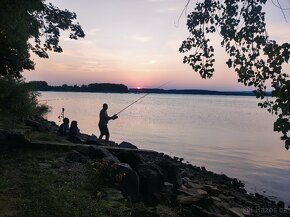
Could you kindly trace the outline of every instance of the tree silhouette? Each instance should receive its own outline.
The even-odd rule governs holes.
[[[59,44],[60,31],[68,30],[70,33],[69,38],[74,39],[85,36],[80,24],[72,22],[76,19],[76,14],[67,10],[61,10],[51,4],[45,4],[45,0],[1,0],[0,3],[0,78],[6,76],[11,76],[19,79],[23,70],[29,70],[34,69],[34,62],[30,59],[30,50],[42,58],[48,58],[48,54],[47,51],[62,52],[62,48]]]
[[[256,97],[263,100],[258,106],[265,108],[270,112],[278,116],[274,124],[274,130],[283,133],[281,139],[285,141],[285,147],[289,150],[290,140],[288,133],[290,129],[290,124],[289,120],[290,112],[290,82],[287,75],[282,69],[282,65],[288,62],[290,54],[290,43],[285,43],[279,44],[268,36],[266,28],[264,6],[268,0],[250,0],[246,1],[240,0],[205,0],[197,2],[194,9],[187,17],[187,26],[191,35],[187,39],[183,41],[179,51],[183,53],[191,51],[189,55],[184,57],[183,62],[190,65],[194,71],[198,72],[202,78],[211,78],[215,70],[214,67],[215,58],[214,53],[214,48],[210,43],[209,34],[218,33],[221,37],[221,45],[229,57],[226,63],[229,68],[233,68],[239,76],[238,81],[244,85],[254,87]],[[273,98],[266,97],[266,83],[268,80],[271,84]],[[284,15],[283,9],[277,0],[277,5]]]
[[[30,55],[31,51],[40,57],[44,58],[48,58],[47,51],[62,52],[62,48],[59,44],[60,30],[71,32],[69,36],[72,39],[76,39],[85,35],[79,24],[73,22],[76,18],[76,14],[65,10],[61,10],[51,4],[45,4],[45,0],[1,0],[0,3],[0,112],[3,117],[10,117],[15,120],[40,116],[49,111],[47,106],[42,105],[38,105],[37,99],[38,93],[30,90],[22,78],[21,72],[24,70],[30,70],[34,69],[34,63]],[[47,89],[47,83],[43,83],[38,85]]]

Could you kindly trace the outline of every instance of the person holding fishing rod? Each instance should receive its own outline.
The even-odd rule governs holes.
[[[107,113],[108,105],[105,103],[104,103],[99,115],[100,121],[99,119],[99,124],[98,124],[100,132],[99,140],[101,140],[105,134],[105,141],[108,141],[110,136],[108,128],[108,124],[109,120],[114,120],[118,118],[118,116],[116,114],[110,117]]]
[[[99,128],[101,133],[99,139],[100,141],[104,135],[106,136],[105,140],[108,141],[110,136],[109,131],[107,125],[109,120],[113,120],[117,119],[119,114],[127,109],[139,101],[144,98],[148,95],[151,94],[149,93],[151,92],[147,93],[142,96],[135,101],[130,104],[124,108],[114,115],[112,117],[108,116],[107,112],[108,106],[105,102],[103,105],[103,107],[101,111],[100,110],[100,115]],[[156,88],[160,88],[164,86],[169,83],[169,81],[163,84]]]

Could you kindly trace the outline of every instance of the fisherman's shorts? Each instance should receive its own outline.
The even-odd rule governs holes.
[[[107,125],[103,125],[99,124],[98,126],[99,126],[100,131],[102,135],[108,135],[109,133],[109,131]]]

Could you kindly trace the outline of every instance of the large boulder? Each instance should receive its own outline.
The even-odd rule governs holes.
[[[58,130],[58,126],[55,122],[46,120],[44,119],[40,119],[38,120],[26,120],[25,124],[28,126],[32,127],[34,130],[42,132],[57,132]]]
[[[157,203],[159,202],[155,200],[161,195],[158,195],[162,189],[162,188],[164,184],[164,178],[161,168],[156,165],[152,163],[142,163],[144,164],[140,164],[137,168],[137,172],[139,176],[140,182],[140,191],[146,203],[153,204]]]
[[[163,159],[157,163],[160,168],[161,168],[164,175],[165,181],[169,182],[173,184],[173,189],[176,190],[182,185],[182,180],[180,174],[180,168],[179,164],[171,161],[172,160]]]
[[[136,149],[138,149],[137,146],[134,145],[128,142],[123,141],[123,142],[120,143],[119,146],[121,148]]]
[[[116,157],[112,154],[111,153],[111,152],[104,148],[103,147],[91,146],[89,149],[89,156],[94,159],[101,159],[112,162],[116,163],[120,163],[120,162],[117,157]]]
[[[138,165],[142,163],[142,161],[139,155],[138,154],[131,151],[124,150],[124,151],[117,152],[115,155],[116,155],[116,156],[120,161],[120,162],[129,164],[135,171],[138,166]]]
[[[84,144],[96,145],[98,146],[102,145],[96,136],[93,134],[91,136],[84,134],[80,134],[81,140],[82,140]]]
[[[130,166],[130,165],[123,163],[117,163],[114,165],[116,169],[116,176],[120,177],[119,178],[119,185],[124,195],[128,196],[134,201],[136,201],[138,199],[139,195],[139,178],[137,174]]]

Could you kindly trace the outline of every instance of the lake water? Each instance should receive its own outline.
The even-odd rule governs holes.
[[[157,94],[150,94],[120,114],[118,119],[109,123],[109,127],[111,135],[110,139],[117,142],[128,141],[140,148],[156,150],[174,156],[182,157],[193,165],[204,166],[209,170],[218,173],[223,173],[231,177],[235,177],[243,181],[250,192],[258,192],[276,199],[283,200],[290,205],[290,152],[285,150],[283,142],[279,140],[280,135],[272,130],[275,117],[256,106],[258,102],[255,97],[235,96],[216,96]],[[82,93],[56,92],[42,92],[41,100],[52,107],[52,112],[47,115],[48,119],[60,124],[58,120],[62,108],[65,108],[65,115],[71,120],[77,120],[82,133],[99,135],[98,124],[99,112],[104,102],[109,105],[108,114],[113,115],[143,95],[137,94]]]

